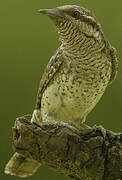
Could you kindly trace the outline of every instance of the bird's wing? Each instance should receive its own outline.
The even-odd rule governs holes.
[[[62,55],[62,50],[63,49],[59,48],[54,55],[53,57],[52,55],[52,57],[47,65],[47,66],[42,77],[39,87],[37,95],[36,108],[36,109],[40,109],[41,107],[41,101],[42,95],[48,84],[53,77],[56,72],[57,72],[61,65],[63,61],[63,59],[61,55]]]
[[[110,85],[112,82],[116,77],[118,70],[118,60],[116,52],[116,49],[113,47],[111,47],[111,51],[110,54],[111,52],[112,66],[112,72],[111,77],[109,83]]]

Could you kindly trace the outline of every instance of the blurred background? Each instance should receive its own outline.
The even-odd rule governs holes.
[[[27,114],[32,114],[35,104],[36,96],[39,84],[44,69],[50,58],[60,44],[58,40],[58,35],[51,22],[46,16],[36,14],[36,10],[42,8],[54,8],[54,7],[66,4],[75,4],[86,7],[94,12],[102,25],[103,30],[112,45],[116,47],[118,53],[119,61],[119,72],[117,77],[113,84],[109,86],[101,100],[87,118],[87,124],[91,126],[95,124],[102,125],[106,128],[116,132],[122,132],[122,119],[121,115],[122,107],[122,72],[120,69],[122,69],[122,53],[121,49],[122,45],[122,0],[117,1],[105,0],[100,1],[96,0],[49,0],[10,0],[0,1],[0,123],[1,121],[0,128],[0,178],[2,180],[19,180],[20,178],[4,174],[4,167],[12,155],[12,127],[17,116],[18,117]],[[47,180],[52,179],[65,180],[69,179],[53,171],[46,167],[41,167],[34,176],[27,178],[29,180],[37,179],[38,180],[42,179]]]

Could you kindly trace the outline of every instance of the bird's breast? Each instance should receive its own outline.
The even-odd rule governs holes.
[[[104,92],[109,80],[108,74],[110,74],[109,69],[107,66],[102,67],[99,63],[96,65],[95,61],[93,66],[92,61],[91,62],[91,66],[88,66],[88,62],[83,64],[79,60],[77,61],[78,62],[69,60],[64,63],[63,64],[60,69],[55,75],[44,92],[42,97],[41,104],[41,110],[43,119],[47,119],[47,117],[51,118],[57,121],[62,121],[66,122],[69,120],[76,121],[83,118],[85,116],[92,110],[101,97]]]

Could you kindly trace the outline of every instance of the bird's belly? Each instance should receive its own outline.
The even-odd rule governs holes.
[[[72,82],[72,77],[69,77],[68,81],[53,81],[44,92],[42,98],[41,105],[41,109],[42,119],[45,120],[49,120],[62,121],[66,122],[71,121],[75,122],[83,119],[94,107],[102,95],[103,93],[105,88],[104,87],[100,87],[99,90],[99,94],[98,92],[96,96],[95,88],[91,86],[91,88],[86,86],[84,81],[81,81],[79,85],[77,82]]]
[[[66,92],[61,93],[53,86],[49,88],[44,92],[42,99],[41,110],[42,117],[44,121],[45,120],[48,118],[48,121],[51,117],[51,120],[59,121],[63,121],[66,122],[70,120],[80,119],[84,111],[79,98],[76,99],[71,93],[65,94]]]

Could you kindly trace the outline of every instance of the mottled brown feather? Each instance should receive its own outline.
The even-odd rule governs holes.
[[[59,48],[58,49],[54,55],[55,56],[52,56],[43,74],[39,87],[37,95],[36,108],[36,109],[40,109],[41,107],[41,99],[42,95],[48,84],[55,74],[59,69],[63,61],[63,58],[61,57],[62,51],[61,47]]]

